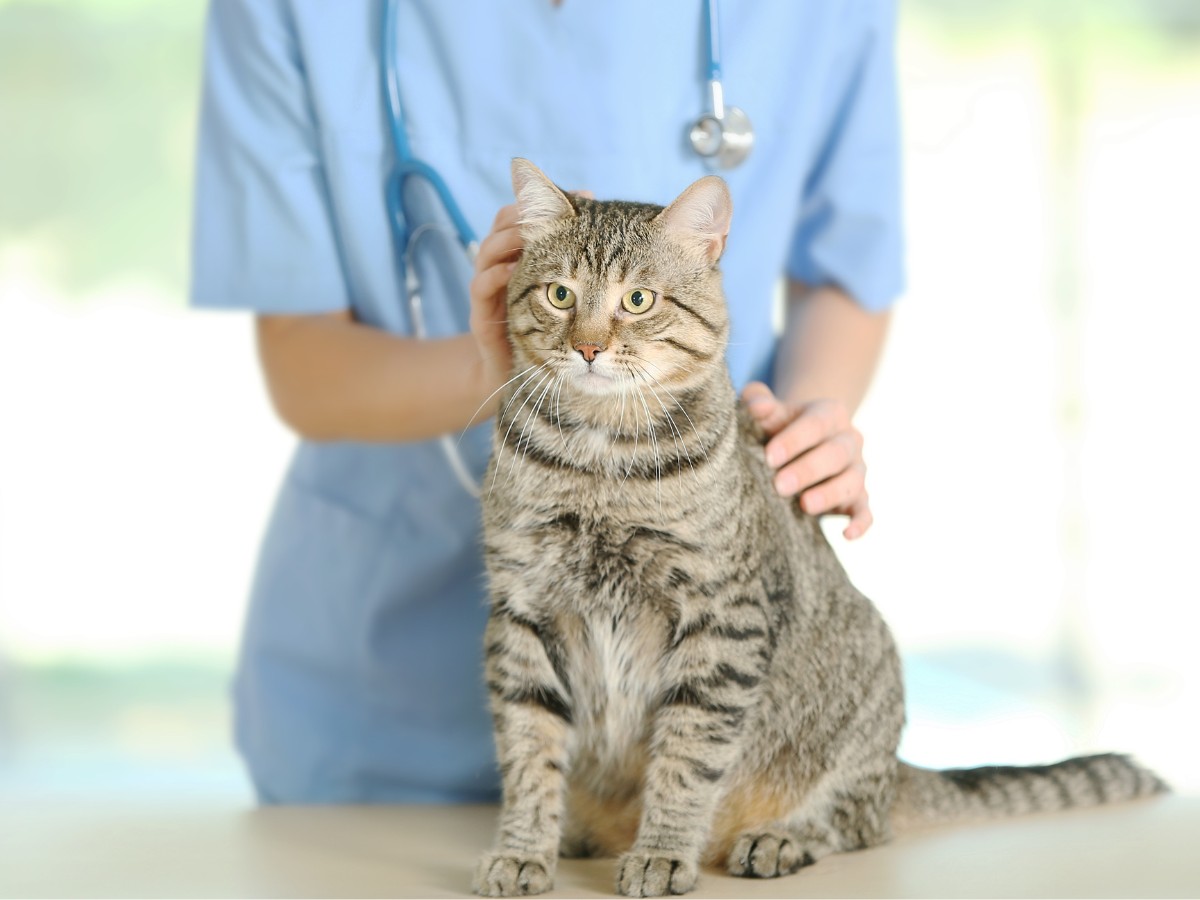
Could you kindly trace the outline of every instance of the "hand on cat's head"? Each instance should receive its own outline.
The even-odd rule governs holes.
[[[496,215],[489,232],[480,243],[474,264],[474,272],[469,288],[471,308],[470,327],[480,353],[482,372],[482,392],[493,394],[506,380],[512,364],[507,328],[506,295],[510,279],[524,245],[520,230],[518,206],[515,202],[501,208]],[[589,190],[571,192],[575,196],[591,199],[593,195]],[[495,409],[480,410],[489,416]],[[494,407],[496,398],[488,398],[490,403]]]

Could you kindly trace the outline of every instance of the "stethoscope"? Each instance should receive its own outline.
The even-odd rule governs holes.
[[[421,340],[429,338],[414,255],[421,240],[431,234],[447,230],[443,224],[430,222],[412,228],[405,210],[405,186],[410,178],[424,180],[433,190],[451,224],[456,237],[472,266],[478,253],[478,239],[441,175],[431,165],[414,157],[407,137],[397,64],[397,21],[399,0],[384,0],[381,36],[381,72],[386,115],[395,158],[385,189],[388,217],[399,256],[413,335]],[[741,108],[725,105],[722,81],[718,0],[704,0],[706,76],[712,108],[699,116],[689,128],[688,137],[693,150],[715,168],[730,169],[740,165],[752,150],[754,136],[750,121]],[[477,498],[481,489],[462,456],[455,439],[446,434],[439,440],[447,460],[461,486]]]

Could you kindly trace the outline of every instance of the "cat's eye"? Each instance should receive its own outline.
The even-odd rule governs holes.
[[[648,310],[653,304],[656,296],[653,292],[643,288],[635,288],[624,295],[622,302],[623,307],[628,311],[632,313],[639,314]]]
[[[575,292],[561,283],[555,282],[548,285],[547,290],[547,298],[552,305],[560,309],[568,309],[574,306],[576,301],[576,297]]]

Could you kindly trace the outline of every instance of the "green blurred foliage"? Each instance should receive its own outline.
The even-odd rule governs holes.
[[[941,48],[955,55],[968,56],[1003,46],[1023,46],[1070,59],[1082,69],[1091,66],[1112,66],[1165,73],[1178,67],[1194,70],[1200,43],[1200,2],[1196,0],[899,0],[903,25],[937,39]]]
[[[90,0],[26,2],[0,1],[0,234],[0,244],[32,239],[51,248],[51,275],[70,296],[120,276],[152,281],[178,295],[185,279],[192,160],[199,81],[204,3],[200,0]]]

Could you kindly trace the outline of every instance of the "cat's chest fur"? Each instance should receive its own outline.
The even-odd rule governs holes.
[[[538,588],[534,612],[544,621],[551,622],[570,692],[574,728],[573,771],[586,779],[611,788],[638,778],[653,711],[660,705],[666,686],[664,668],[674,626],[680,615],[678,591],[672,589],[672,573],[692,568],[688,559],[700,549],[672,531],[572,513],[562,513],[544,531],[539,542],[552,565],[535,564],[528,573]]]
[[[669,626],[664,615],[647,609],[621,616],[563,614],[559,619],[571,696],[574,727],[571,768],[576,777],[592,783],[593,790],[620,791],[622,786],[637,784],[644,766],[650,722],[663,694],[662,651]]]

